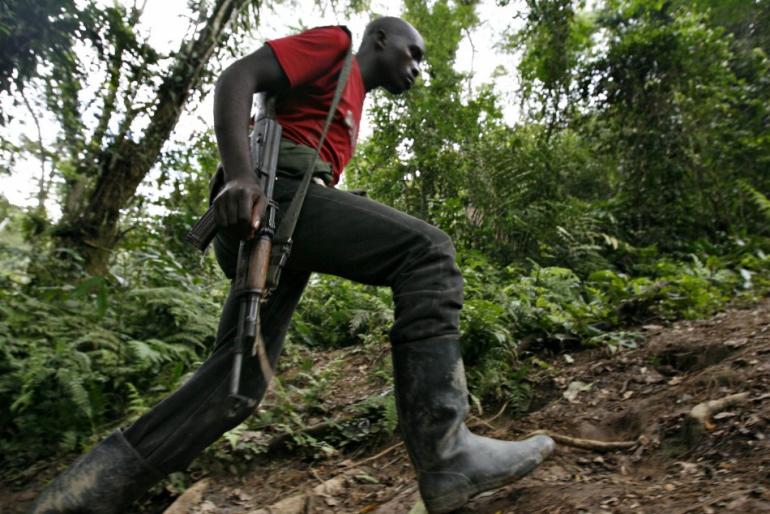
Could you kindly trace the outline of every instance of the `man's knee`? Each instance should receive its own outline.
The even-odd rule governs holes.
[[[462,278],[455,261],[456,254],[455,247],[450,237],[443,231],[426,223],[420,233],[416,235],[414,243],[406,255],[398,277],[394,281],[393,288],[396,295],[416,289],[421,290],[451,291],[462,293]]]
[[[395,321],[391,334],[391,341],[395,344],[441,336],[456,337],[459,331],[459,314],[463,299],[463,281],[455,260],[455,249],[450,238],[443,231],[431,226],[421,234],[419,243],[415,243],[406,256],[402,269],[393,286],[395,309]]]

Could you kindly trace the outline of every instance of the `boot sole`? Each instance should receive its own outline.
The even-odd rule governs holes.
[[[526,476],[536,469],[540,463],[534,463],[531,467],[525,468],[525,470],[511,476],[476,484],[468,494],[446,494],[436,498],[429,499],[423,498],[423,502],[429,514],[445,514],[461,507],[468,503],[471,499],[477,495],[490,490],[499,488],[517,481]]]

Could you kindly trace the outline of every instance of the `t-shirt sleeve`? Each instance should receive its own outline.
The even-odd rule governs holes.
[[[265,43],[270,46],[287,77],[291,87],[295,87],[312,82],[324,73],[329,71],[329,68],[339,61],[350,44],[350,36],[342,27],[330,26],[310,29],[297,35],[271,40]]]

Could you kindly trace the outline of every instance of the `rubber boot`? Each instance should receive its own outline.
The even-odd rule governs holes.
[[[31,514],[117,514],[126,512],[127,507],[163,476],[150,467],[124,438],[122,431],[118,430],[74,463],[42,492],[32,507]]]
[[[428,512],[432,514],[446,513],[460,507],[476,494],[508,484],[530,473],[555,449],[555,442],[548,436],[537,436],[518,442],[503,441],[475,435],[465,426],[464,419],[469,411],[467,389],[459,342],[455,339],[442,339],[397,344],[392,347],[396,400],[401,429],[407,449],[417,474],[421,496]]]

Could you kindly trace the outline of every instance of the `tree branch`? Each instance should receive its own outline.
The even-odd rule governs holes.
[[[41,127],[37,114],[32,107],[24,91],[23,87],[18,87],[19,92],[22,99],[33,120],[36,128],[39,148],[39,158],[41,166],[41,173],[39,181],[38,202],[38,208],[43,210],[45,201],[47,197],[46,177],[47,173],[46,168],[46,153],[44,145]]]

